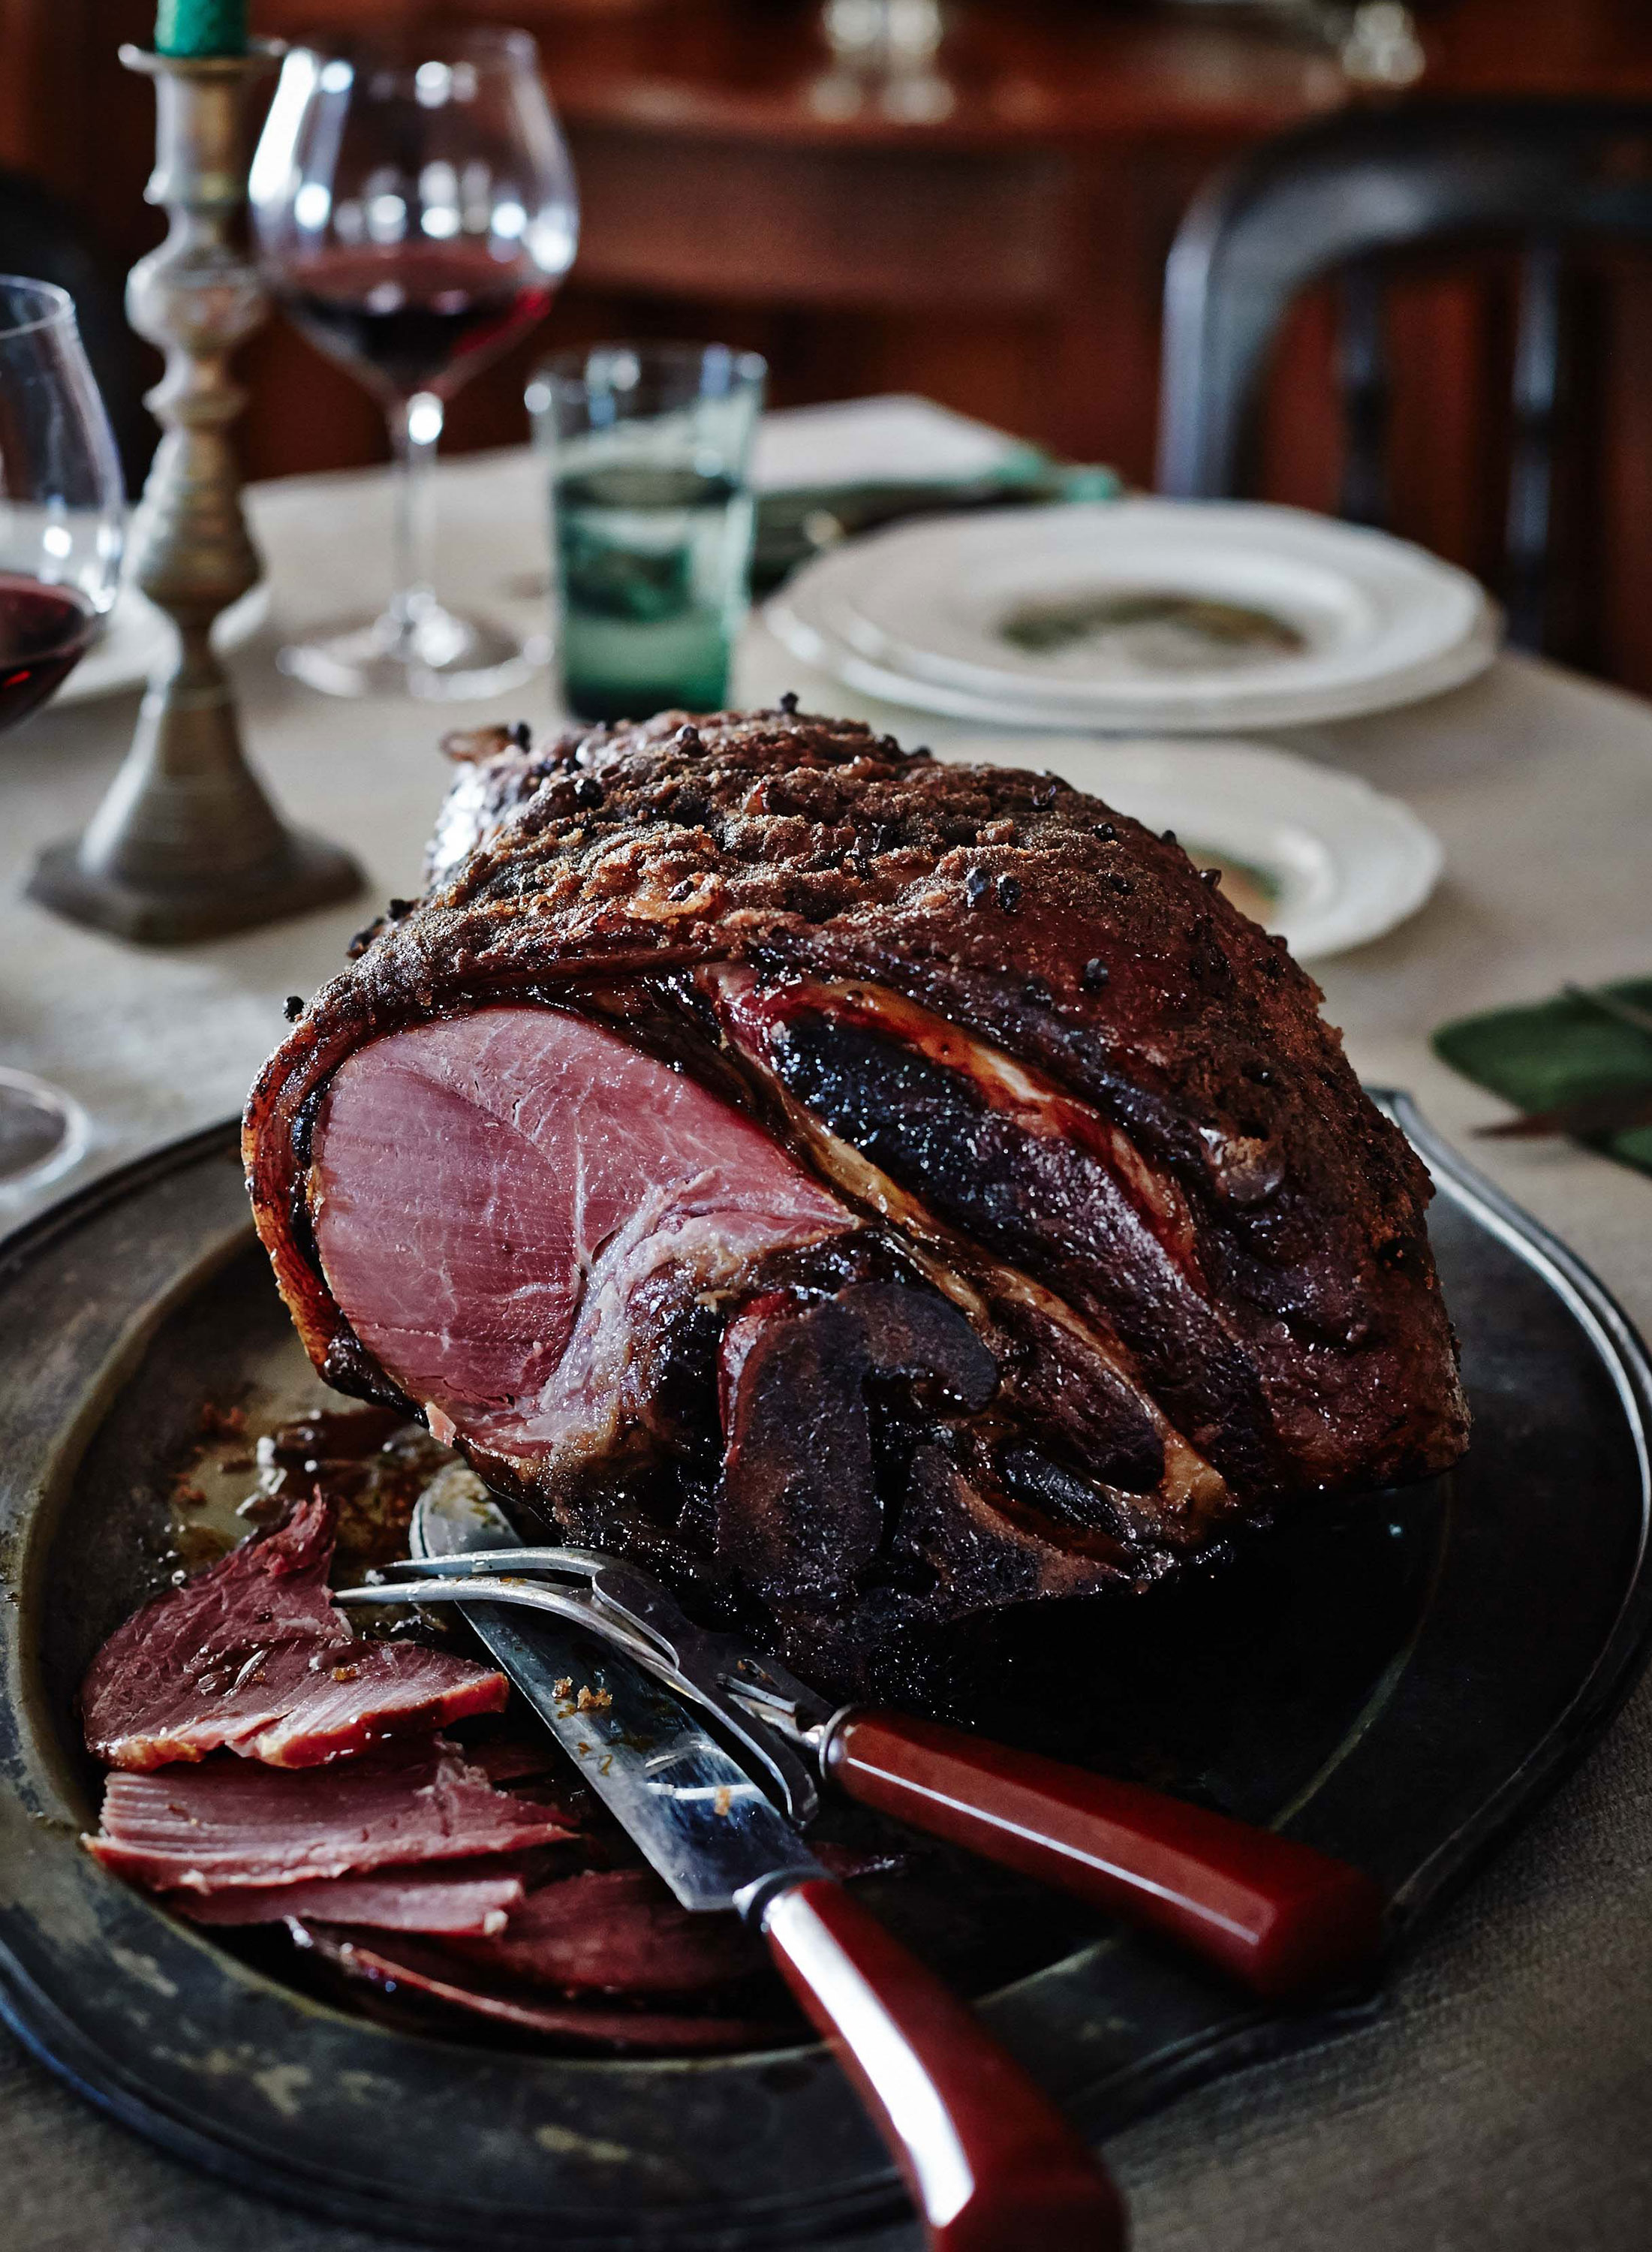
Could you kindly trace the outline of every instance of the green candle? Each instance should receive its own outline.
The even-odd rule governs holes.
[[[247,0],[159,0],[155,43],[157,52],[165,55],[198,58],[243,55],[246,51]]]

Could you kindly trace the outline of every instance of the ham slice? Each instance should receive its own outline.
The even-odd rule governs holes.
[[[559,1843],[573,1834],[549,1810],[496,1789],[452,1744],[437,1738],[433,1744],[399,1748],[336,1768],[292,1776],[220,1757],[188,1770],[164,1774],[115,1773],[107,1781],[101,1831],[84,1842],[101,1864],[152,1889],[209,1894],[229,1888],[283,1887],[386,1867],[454,1860]]]
[[[510,1913],[522,1905],[525,1891],[521,1877],[507,1873],[493,1876],[445,1870],[416,1876],[398,1871],[384,1875],[345,1876],[303,1880],[294,1884],[233,1887],[198,1896],[179,1894],[174,1903],[191,1921],[208,1926],[251,1926],[299,1915],[375,1929],[457,1936],[489,1937],[504,1930]]]
[[[507,1978],[572,1992],[592,1990],[658,1995],[700,1992],[761,1969],[765,1953],[733,1915],[696,1914],[683,1909],[652,1870],[621,1868],[571,1874],[533,1891],[496,1937],[461,1944],[459,1951],[477,1966]]]
[[[95,1758],[119,1768],[144,1771],[176,1761],[196,1762],[221,1748],[278,1767],[309,1767],[357,1755],[387,1738],[503,1708],[509,1686],[500,1673],[417,1644],[358,1640],[331,1602],[324,1580],[333,1547],[332,1508],[323,1498],[302,1502],[281,1529],[243,1544],[205,1572],[139,1609],[108,1638],[88,1672],[80,1696],[87,1743]]]
[[[854,1226],[852,1216],[746,1116],[602,1025],[550,1009],[499,1006],[389,1034],[348,1057],[334,1077],[316,1125],[311,1184],[316,1247],[332,1292],[364,1343],[418,1402],[439,1437],[460,1427],[472,1441],[520,1456],[557,1447],[613,1389],[628,1355],[630,1300],[663,1269],[689,1270],[700,1289],[716,1289],[764,1252],[810,1243]]]
[[[537,1739],[504,1732],[468,1747],[468,1758],[497,1785],[537,1780],[555,1775],[568,1795],[579,1793],[583,1787],[559,1769],[563,1756],[547,1733]]]
[[[767,2047],[799,2038],[796,2021],[626,2008],[580,2000],[528,1998],[491,1983],[485,1973],[441,1947],[409,1936],[388,1936],[293,1918],[294,1937],[349,1978],[367,1983],[402,2003],[413,1997],[446,2012],[484,2019],[508,2032],[552,2039],[559,2047],[661,2054],[723,2053]]]

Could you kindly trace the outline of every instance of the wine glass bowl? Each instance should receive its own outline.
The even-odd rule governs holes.
[[[0,275],[0,730],[17,726],[50,697],[94,641],[116,595],[124,531],[124,488],[114,438],[80,340],[73,302],[62,288],[24,277]],[[0,1193],[31,1187],[66,1170],[83,1150],[88,1129],[83,1112],[68,1096],[21,1070],[0,1067]]]
[[[120,469],[106,416],[80,345],[71,299],[54,285],[0,275],[0,730],[16,724],[50,696],[90,646],[115,597],[122,539]]]
[[[519,638],[495,624],[454,615],[436,601],[430,566],[429,478],[447,401],[475,372],[545,316],[577,247],[578,205],[571,165],[541,80],[535,42],[523,31],[475,28],[432,31],[413,28],[288,52],[252,170],[250,194],[260,264],[273,295],[302,333],[385,403],[398,466],[397,589],[385,613],[281,654],[285,670],[331,693],[364,694],[391,687],[432,698],[489,695],[513,684],[531,669]]]

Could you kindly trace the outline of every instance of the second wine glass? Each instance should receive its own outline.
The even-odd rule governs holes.
[[[413,28],[289,51],[252,169],[251,199],[261,262],[274,295],[305,335],[385,400],[397,465],[395,593],[385,613],[282,651],[283,668],[320,690],[351,697],[395,689],[433,699],[489,696],[517,684],[531,667],[521,639],[500,624],[455,615],[434,594],[430,479],[447,400],[473,373],[543,316],[577,247],[578,203],[571,165],[541,80],[537,46],[525,32],[482,29],[427,31]]]
[[[0,731],[17,726],[52,694],[95,640],[115,601],[122,547],[124,505],[121,466],[109,423],[80,341],[73,302],[60,287],[24,277],[0,275]],[[88,1123],[73,1098],[24,1071],[0,1067],[0,1199],[38,1186],[66,1170],[86,1149]]]

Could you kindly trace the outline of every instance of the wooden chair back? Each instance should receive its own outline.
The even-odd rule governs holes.
[[[1354,522],[1384,524],[1391,382],[1384,321],[1386,282],[1405,253],[1516,245],[1520,264],[1513,364],[1512,454],[1506,507],[1503,592],[1516,645],[1541,648],[1550,614],[1556,443],[1565,408],[1567,364],[1562,281],[1569,254],[1586,238],[1652,246],[1652,105],[1520,101],[1429,103],[1343,113],[1265,142],[1214,180],[1190,207],[1175,241],[1167,268],[1159,466],[1160,490],[1183,497],[1233,497],[1244,489],[1254,414],[1272,343],[1294,298],[1312,284],[1335,275],[1341,291],[1340,379],[1346,437],[1341,512]]]

